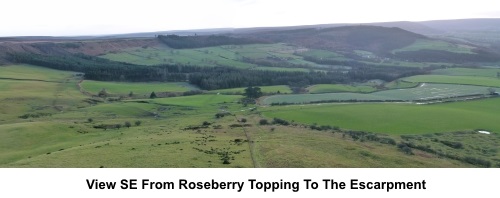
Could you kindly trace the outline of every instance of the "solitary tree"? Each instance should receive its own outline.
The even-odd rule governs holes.
[[[131,127],[131,123],[128,121],[127,120],[124,124],[125,127],[130,128]]]
[[[140,126],[142,122],[140,120],[136,120],[138,121],[135,121],[135,125],[138,126]]]
[[[150,94],[150,98],[153,99],[157,97],[154,91]]]
[[[254,99],[257,98],[261,97],[263,94],[260,87],[255,87],[249,86],[251,87],[247,87],[244,91],[245,91],[244,95],[248,98]]]
[[[130,97],[131,97],[135,94],[131,91],[130,92],[128,95]]]

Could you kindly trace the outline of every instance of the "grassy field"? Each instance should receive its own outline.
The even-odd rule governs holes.
[[[10,120],[27,113],[53,113],[78,108],[86,105],[82,101],[85,97],[79,93],[76,84],[78,80],[73,77],[73,72],[67,72],[61,71],[26,65],[13,65],[9,66],[0,66],[0,78],[8,78],[6,79],[0,79],[0,123],[6,123]]]
[[[285,94],[292,93],[292,92],[289,86],[283,85],[277,85],[275,86],[259,86],[264,94],[274,94],[278,92],[282,94]],[[223,94],[228,94],[241,95],[245,92],[243,91],[247,88],[230,88],[232,89],[228,89],[212,90],[207,92],[210,93],[214,94],[218,93]]]
[[[439,75],[461,76],[477,76],[488,77],[497,78],[498,72],[500,72],[500,69],[485,69],[487,68],[482,69],[462,68],[448,68],[446,69],[440,69],[434,70],[433,69],[432,74]]]
[[[316,58],[341,60],[350,60],[342,55],[331,51],[315,49],[311,49],[311,50],[304,51],[299,53],[299,55],[304,56],[308,56]]]
[[[293,68],[277,67],[256,67],[252,69],[255,70],[259,70],[274,71],[278,71],[295,72],[309,72],[310,70],[311,69],[299,68]]]
[[[260,65],[244,62],[244,58],[252,59],[257,61],[262,60],[272,60],[297,65],[306,65],[309,67],[322,67],[314,63],[303,60],[302,57],[292,54],[300,48],[283,44],[251,44],[253,45],[221,46],[191,49],[172,49],[167,47],[143,48],[132,48],[122,52],[106,54],[100,57],[116,61],[126,62],[135,64],[144,65],[171,64],[206,66],[224,66],[242,68],[252,68],[265,70],[269,70],[269,67],[263,67]],[[293,68],[294,71],[304,71],[304,69],[297,68]],[[289,70],[289,68],[281,68],[278,70]]]
[[[398,89],[411,88],[415,87],[419,85],[419,83],[403,81],[399,79],[385,84],[384,83],[384,87],[385,87],[389,89]]]
[[[377,89],[371,86],[364,86],[362,85],[358,86],[354,85],[334,84],[317,84],[319,85],[314,85],[307,88],[308,92],[313,94],[324,93],[346,92],[362,93],[366,93],[376,91]]]
[[[183,92],[193,90],[197,90],[197,88],[187,83],[163,83],[159,82],[141,83],[119,82],[106,82],[98,81],[86,80],[81,83],[81,85],[84,90],[94,94],[96,94],[104,88],[108,93],[113,94],[122,95],[126,95],[132,92],[139,95],[145,95],[149,96],[150,92]]]
[[[301,123],[338,126],[345,129],[370,131],[372,132],[396,134],[420,134],[442,132],[449,132],[467,130],[483,129],[494,132],[500,133],[500,127],[495,120],[500,119],[498,112],[500,109],[500,98],[483,100],[429,105],[399,104],[327,104],[273,107],[268,107],[262,110],[264,115],[269,118],[276,117]]]
[[[425,134],[434,129],[486,129],[495,133],[499,130],[497,125],[498,99],[484,100],[471,102],[421,106],[404,104],[377,104],[302,106],[264,107],[252,105],[245,106],[238,101],[243,96],[209,94],[167,98],[115,101],[106,101],[101,98],[92,98],[79,92],[77,84],[80,80],[71,73],[29,66],[0,67],[0,74],[7,78],[15,77],[19,80],[0,79],[0,167],[203,167],[411,167],[471,167],[472,165],[430,154],[414,151],[416,155],[407,155],[398,150],[396,146],[366,141],[356,141],[339,133],[312,130],[299,126],[259,125],[260,119],[271,118],[275,112],[284,118],[296,117],[295,122],[309,122],[326,123],[346,128],[367,127],[371,125],[389,135],[383,136],[401,140],[396,134]],[[489,140],[466,140],[467,145],[478,142],[483,144],[477,149],[495,148]],[[110,83],[127,93],[131,87],[144,85],[135,83],[125,86],[120,83]],[[286,86],[263,87],[263,91],[290,90]],[[412,126],[419,131],[397,130]],[[451,138],[456,141],[457,137],[445,134]],[[382,115],[373,117],[377,112]],[[31,68],[37,72],[31,74]],[[454,119],[454,124],[447,124]]]
[[[195,96],[176,97],[170,98],[166,98],[151,100],[149,100],[155,102],[153,103],[168,105],[186,106],[201,107],[205,107],[211,105],[217,105],[227,103],[231,103],[236,101],[241,98],[243,97],[241,96],[225,95],[193,95]]]
[[[417,151],[412,156],[403,154],[394,147],[379,143],[355,141],[345,137],[340,133],[323,132],[313,131],[303,127],[295,126],[265,125],[264,126],[250,127],[246,128],[251,138],[254,142],[256,157],[259,167],[470,167],[471,165],[464,164],[456,161],[425,154]],[[249,121],[258,122],[258,117],[250,117]]]
[[[0,78],[5,78],[25,80],[32,80],[51,81],[55,81],[62,80],[76,73],[77,72],[71,72],[55,70],[29,65],[9,65],[5,66],[0,66]]]
[[[372,101],[389,100],[403,100],[407,101],[414,100],[424,100],[444,98],[478,94],[489,94],[487,87],[464,85],[442,84],[435,84],[425,83],[418,87],[405,89],[397,89],[375,92],[366,94],[360,93],[336,93],[314,94],[301,94],[279,95],[270,96],[263,99],[261,103],[267,105],[275,103],[305,103],[325,101],[331,101],[335,100],[339,101],[356,100]]]
[[[500,87],[500,79],[496,78],[485,77],[477,76],[457,76],[435,75],[417,75],[419,76],[415,76],[404,78],[403,80],[405,81],[412,82],[416,82],[439,83],[462,84],[469,85],[487,86],[494,87]]]
[[[467,46],[466,45],[454,44],[448,42],[435,40],[425,39],[426,40],[421,39],[416,41],[412,44],[403,48],[391,51],[393,52],[391,53],[396,53],[405,51],[409,51],[430,50],[438,50],[451,52],[456,53],[474,54],[473,53],[475,52],[472,52],[473,47]]]

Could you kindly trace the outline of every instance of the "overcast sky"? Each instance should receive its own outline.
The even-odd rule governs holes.
[[[119,1],[101,0],[0,0],[0,36],[27,36],[40,35],[44,36],[97,35],[123,33],[212,28],[282,26],[334,23],[355,23],[397,21],[417,21],[443,19],[476,18],[500,18],[500,1],[496,0],[345,0],[341,1],[333,0],[189,0],[123,0]]]

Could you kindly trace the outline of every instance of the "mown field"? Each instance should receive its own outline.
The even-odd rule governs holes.
[[[485,77],[477,76],[457,76],[437,75],[421,75],[417,76],[414,76],[402,79],[409,82],[416,82],[439,83],[444,83],[457,84],[472,85],[485,86],[496,87],[500,87],[500,79],[498,78]]]
[[[313,94],[322,93],[346,92],[350,92],[367,93],[372,92],[377,90],[377,89],[371,86],[362,85],[356,86],[358,85],[354,85],[334,84],[320,84],[316,85],[313,85],[307,88],[308,92]]]
[[[482,69],[462,68],[448,68],[446,69],[440,69],[434,70],[433,69],[432,74],[439,75],[462,76],[480,76],[487,77],[498,78],[498,72],[500,72],[500,69],[482,68]]]
[[[326,101],[324,102],[333,101],[339,101],[339,102],[352,100],[363,101],[373,101],[396,100],[407,101],[418,100],[443,99],[453,97],[481,94],[489,94],[488,87],[464,85],[444,84],[436,84],[426,83],[414,88],[402,89],[395,89],[375,92],[366,94],[362,93],[336,93],[314,94],[302,94],[276,95],[267,97],[262,100],[262,104],[269,105],[275,103],[296,103],[294,104],[317,102]]]

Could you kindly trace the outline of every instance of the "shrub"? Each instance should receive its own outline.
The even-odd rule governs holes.
[[[273,118],[273,122],[271,123],[275,124],[279,124],[281,125],[288,126],[290,123],[288,121],[278,118]]]
[[[259,122],[260,125],[268,125],[269,123],[267,119],[261,119]]]
[[[127,120],[124,124],[125,127],[130,128],[131,127],[131,123],[128,121]]]
[[[142,122],[143,121],[138,120],[136,122],[135,120],[135,125],[138,126],[140,126]]]
[[[457,149],[463,149],[463,144],[459,142],[445,141],[439,141],[443,144],[452,148]]]
[[[399,143],[397,146],[399,150],[408,155],[413,155],[412,149],[405,143]]]

